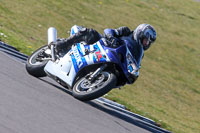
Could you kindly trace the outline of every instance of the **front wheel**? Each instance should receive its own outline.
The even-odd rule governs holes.
[[[46,74],[44,70],[44,68],[48,61],[49,60],[51,59],[51,55],[46,53],[48,52],[46,51],[49,51],[50,52],[47,45],[45,45],[38,49],[30,56],[29,57],[26,63],[26,69],[29,74],[35,77],[42,77],[46,76]]]
[[[78,99],[84,101],[86,101],[94,99],[99,97],[102,96],[108,92],[113,88],[114,88],[117,82],[116,77],[113,73],[104,71],[103,71],[93,80],[95,81],[91,81],[87,78],[88,76],[83,77],[79,79],[76,83],[73,88],[73,96]]]

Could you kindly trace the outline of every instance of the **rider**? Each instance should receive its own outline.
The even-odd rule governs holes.
[[[157,35],[155,29],[149,24],[141,24],[133,31],[132,31],[127,27],[121,27],[117,29],[105,29],[104,32],[104,37],[106,37],[109,42],[116,42],[114,43],[107,43],[108,48],[109,47],[113,47],[115,48],[121,45],[123,40],[128,41],[129,44],[131,44],[131,48],[137,61],[139,65],[143,56],[143,50],[147,50],[156,39]],[[62,40],[58,40],[55,44],[55,47],[57,51],[59,51],[68,47],[76,43],[83,41],[87,44],[92,44],[96,42],[101,39],[102,35],[99,34],[96,30],[89,28],[81,27],[79,31],[68,38]]]
[[[155,42],[157,35],[155,29],[149,24],[140,24],[139,27],[138,25],[134,31],[132,31],[127,27],[121,27],[117,29],[105,29],[104,32],[105,36],[112,39],[114,37],[120,39],[118,40],[128,41],[128,44],[130,44],[130,47],[129,47],[132,51],[138,64],[140,65],[142,57],[143,57],[143,50],[147,50],[151,45],[151,44]],[[122,43],[113,43],[114,44],[110,46],[112,47],[117,47]]]

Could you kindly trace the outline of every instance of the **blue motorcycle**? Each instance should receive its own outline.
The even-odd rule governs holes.
[[[55,28],[52,27],[48,29],[48,45],[43,46],[34,52],[28,59],[26,64],[26,68],[27,72],[33,76],[37,77],[41,77],[48,76],[55,80],[67,89],[71,90],[74,97],[80,100],[85,101],[94,99],[104,95],[104,94],[108,93],[111,89],[116,88],[123,86],[128,83],[129,84],[133,83],[139,76],[140,60],[138,62],[135,58],[127,41],[121,41],[123,44],[116,48],[107,47],[106,43],[111,43],[106,38],[102,38],[94,44],[86,44],[82,42],[72,45],[72,47],[58,53],[56,53],[53,45],[49,45],[57,40],[57,32]],[[75,25],[71,29],[71,35],[79,31],[80,27]]]

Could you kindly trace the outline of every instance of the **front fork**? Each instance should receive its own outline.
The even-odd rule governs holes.
[[[89,76],[88,80],[91,82],[93,82],[96,77],[107,67],[107,64],[103,64],[102,66],[98,68],[95,72],[91,73],[93,74]]]

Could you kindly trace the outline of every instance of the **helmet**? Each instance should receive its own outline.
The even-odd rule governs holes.
[[[147,50],[156,39],[157,35],[155,30],[151,25],[147,24],[141,24],[134,30],[133,34],[133,38],[137,41],[136,42],[142,46],[144,50]]]

